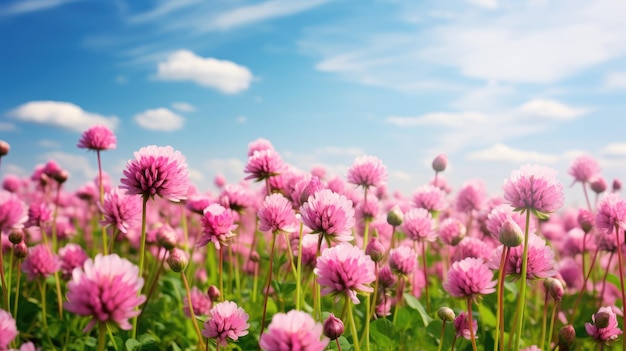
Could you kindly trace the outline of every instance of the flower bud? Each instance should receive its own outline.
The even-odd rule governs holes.
[[[330,339],[330,340],[334,340],[338,338],[343,334],[344,330],[344,324],[339,318],[335,317],[333,313],[330,314],[323,324],[323,329],[324,335]]]
[[[564,294],[564,288],[563,284],[559,279],[551,278],[547,278],[544,282],[544,286],[552,297],[556,300],[559,301],[561,300]]]
[[[590,188],[597,194],[603,193],[607,188],[607,184],[605,180],[602,176],[596,176],[591,179],[590,180]]]
[[[60,184],[62,184],[66,182],[69,177],[70,176],[68,171],[64,170],[59,170],[58,172],[55,172],[52,174],[52,178]]]
[[[620,180],[616,178],[613,180],[612,187],[612,191],[615,192],[619,192],[621,189],[622,185]]]
[[[253,250],[250,254],[250,261],[257,263],[260,262],[260,256],[258,252],[254,251]]]
[[[566,325],[560,329],[558,337],[558,342],[559,350],[568,350],[570,346],[574,343],[576,337],[576,333],[574,327],[571,325]]]
[[[309,197],[314,194],[318,191],[319,191],[325,188],[324,187],[321,182],[319,178],[315,176],[313,176],[303,190],[300,196],[300,203],[303,204],[307,202]]]
[[[609,324],[611,315],[607,312],[601,311],[603,312],[597,312],[594,316],[594,323],[597,328],[607,328]]]
[[[437,314],[440,319],[444,321],[449,322],[453,321],[456,317],[454,312],[451,308],[447,307],[442,307],[438,310]]]
[[[177,248],[175,248],[169,251],[170,254],[167,261],[172,271],[177,272],[183,272],[186,267],[188,263],[188,258],[186,252]]]
[[[516,247],[522,244],[524,236],[524,234],[522,230],[517,223],[510,218],[508,218],[503,224],[500,231],[499,239],[502,244],[507,247]]]
[[[161,246],[167,250],[172,250],[176,245],[176,233],[172,227],[166,224],[158,228],[156,234],[157,243]]]
[[[26,257],[28,253],[28,248],[25,242],[23,241],[15,245],[14,250],[14,254],[18,259],[22,259]]]
[[[379,262],[383,257],[386,251],[383,245],[377,237],[372,237],[366,247],[365,252],[366,255],[369,255],[374,262]]]
[[[221,295],[220,291],[215,285],[211,285],[208,289],[207,293],[209,297],[212,301],[216,301],[220,296]]]
[[[577,220],[581,228],[585,233],[589,233],[593,227],[594,221],[595,219],[592,213],[585,209],[579,209]]]
[[[388,266],[384,266],[384,267],[380,269],[378,278],[379,284],[381,288],[386,289],[392,287],[397,281],[397,277],[392,273],[390,268]]]
[[[441,172],[445,170],[447,166],[447,157],[445,154],[441,154],[437,156],[436,156],[432,163],[432,168],[437,172]]]
[[[6,141],[2,140],[0,140],[0,157],[4,156],[8,154],[10,150],[10,146]]]
[[[396,205],[388,212],[387,217],[387,223],[395,227],[401,225],[403,221],[403,214],[399,206]]]
[[[24,237],[24,234],[22,229],[15,229],[11,231],[9,235],[9,241],[14,245],[16,245],[23,241]]]

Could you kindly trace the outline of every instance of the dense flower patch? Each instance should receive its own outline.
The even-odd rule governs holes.
[[[322,169],[305,172],[285,163],[269,141],[261,139],[249,143],[248,162],[239,184],[228,184],[218,177],[219,194],[196,189],[189,181],[185,156],[170,146],[146,146],[134,153],[117,179],[100,168],[103,152],[116,147],[116,136],[104,126],[96,126],[83,133],[77,146],[95,151],[100,171],[97,179],[71,192],[63,186],[70,175],[53,160],[36,167],[28,180],[6,174],[0,192],[1,265],[0,350],[257,350],[276,351],[299,350],[578,350],[626,347],[623,336],[626,202],[620,195],[621,183],[616,179],[609,190],[592,155],[576,158],[562,181],[555,170],[541,165],[523,165],[504,181],[502,195],[489,195],[482,180],[470,179],[459,189],[451,189],[441,174],[449,162],[445,154],[434,157],[432,182],[418,186],[413,194],[386,193],[387,170],[382,161],[372,156],[357,157],[344,177],[327,177]],[[564,208],[563,182],[581,182],[586,201],[585,208]],[[10,153],[10,145],[0,140],[0,161]]]

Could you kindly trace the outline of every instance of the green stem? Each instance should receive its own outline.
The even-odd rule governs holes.
[[[498,275],[497,296],[497,314],[496,319],[498,326],[495,338],[494,346],[494,350],[504,350],[504,305],[503,301],[504,299],[503,294],[504,296],[505,265],[508,258],[509,251],[509,247],[503,245],[503,248]],[[500,345],[500,339],[502,340]]]
[[[189,247],[188,230],[187,216],[187,212],[185,206],[181,204],[181,222],[184,238],[184,251],[188,251]]]
[[[553,306],[552,312],[550,325],[548,333],[548,345],[550,345],[552,339],[554,328],[555,323],[557,316],[559,302],[560,301],[556,300]]]
[[[348,315],[351,331],[353,342],[354,350],[356,351],[360,351],[355,321],[352,309],[351,299],[347,296],[344,298],[346,299],[346,303],[348,307],[347,309]]]
[[[371,294],[367,294],[365,301],[366,301],[366,310],[365,319],[364,330],[365,346],[365,350],[368,351],[370,350],[370,340],[369,336],[370,332],[370,322],[371,314],[368,312],[370,311],[371,299],[372,298]]]
[[[375,278],[373,297],[372,299],[373,303],[371,304],[371,308],[369,312],[370,316],[373,316],[375,313],[378,295],[378,288],[379,270],[379,266],[378,262],[375,262],[375,274],[376,280]]]
[[[520,307],[517,314],[517,329],[515,343],[515,349],[520,349],[521,339],[521,335],[523,330],[523,326],[526,294],[527,283],[527,279],[528,249],[530,217],[530,210],[526,210],[526,220],[524,234],[524,246],[523,251],[521,272],[520,287],[520,292],[519,296],[520,300]]]
[[[14,260],[14,251],[15,245],[12,245],[11,247],[9,268],[8,274],[7,289],[7,302],[8,302],[6,310],[8,311],[10,310],[11,296],[12,277]]]
[[[622,326],[626,327],[626,291],[624,281],[624,264],[622,254],[622,249],[620,245],[620,235],[623,235],[623,230],[620,234],[620,229],[617,223],[615,226],[617,246],[618,262],[620,282],[621,293],[622,301]],[[622,343],[623,351],[626,351],[626,337],[622,337]]]
[[[293,254],[289,237],[287,232],[283,232],[285,239],[287,247],[287,250],[291,268],[295,279],[297,279],[298,275]]]
[[[43,328],[46,335],[49,339],[48,331],[47,316],[47,311],[45,282],[39,279],[38,283],[40,290],[41,298],[42,318]]]
[[[142,202],[142,224],[141,235],[139,265],[139,274],[141,278],[143,275],[144,262],[146,242],[146,219],[147,213],[146,215],[148,197],[143,195]],[[137,316],[133,317],[132,326],[131,338],[135,339],[137,335],[138,314]],[[137,294],[141,294],[140,290]]]
[[[269,293],[270,287],[272,280],[273,267],[274,253],[276,237],[276,233],[272,235],[270,254],[269,260],[269,268],[268,277],[265,286],[264,297],[264,301],[261,325],[260,333],[259,340],[263,334],[265,325],[265,321],[267,308],[267,304]]]
[[[549,289],[546,289],[544,302],[543,309],[542,323],[541,334],[539,342],[539,349],[542,350],[544,345],[546,332],[547,320],[547,309],[549,294],[550,294]]]
[[[98,337],[97,350],[99,351],[103,351],[105,350],[106,330],[106,324],[102,322],[98,322]]]
[[[403,297],[404,285],[404,281],[405,279],[403,275],[400,275],[397,287],[396,299],[396,303],[394,307],[394,311],[392,321],[392,325],[396,326],[397,317],[398,313],[398,310],[402,302]]]
[[[303,224],[301,221],[300,226],[299,234],[298,249],[298,257],[296,275],[296,310],[301,310],[301,289],[302,256],[302,246],[303,228]]]
[[[194,328],[198,337],[199,344],[201,349],[205,348],[204,347],[203,335],[200,331],[195,315],[192,304],[192,300],[189,286],[188,281],[184,273],[184,271],[180,271],[181,275],[186,291],[189,309]]]
[[[475,333],[473,327],[473,319],[472,306],[472,302],[471,297],[467,299],[468,315],[468,321],[471,340],[472,346],[473,351],[477,351],[477,347],[475,337]]]
[[[438,348],[438,351],[442,351],[443,344],[444,342],[445,330],[446,324],[446,320],[443,320],[442,328],[441,331],[440,336],[440,340]]]
[[[16,288],[16,292],[14,298],[14,304],[13,315],[14,319],[18,320],[17,311],[18,313],[18,305],[20,293],[20,289],[21,271],[21,259],[17,264],[17,271]]]
[[[423,272],[425,284],[424,289],[426,305],[426,310],[429,315],[430,313],[430,306],[429,293],[428,286],[429,284],[427,272],[427,267],[426,250],[427,242],[423,240],[422,245],[422,260]]]
[[[98,167],[99,171],[98,181],[99,189],[99,200],[101,205],[104,205],[104,191],[102,171],[101,160],[100,150],[96,150],[97,154]],[[108,255],[107,247],[108,249],[106,229],[103,225],[101,233],[102,237],[102,245],[103,255]],[[103,216],[101,213],[101,220]]]
[[[217,250],[219,263],[218,261],[219,269],[218,273],[219,279],[220,300],[220,301],[224,301],[224,297],[225,293],[223,289],[223,245],[220,245],[220,249]]]
[[[59,272],[58,271],[54,273],[57,302],[59,318],[61,320],[63,320],[63,296],[61,290],[60,280],[59,276]]]

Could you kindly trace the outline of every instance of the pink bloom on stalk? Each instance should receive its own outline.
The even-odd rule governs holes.
[[[587,182],[594,176],[600,172],[600,168],[596,160],[592,157],[588,155],[582,155],[573,160],[570,166],[568,173],[574,177],[574,182],[580,182],[584,183]]]
[[[228,240],[236,235],[232,231],[238,226],[234,224],[233,214],[230,210],[218,204],[212,204],[204,210],[204,214],[201,220],[204,235],[200,238],[196,245],[200,247],[207,245],[209,242],[213,242],[218,251],[224,244],[226,247]]]
[[[323,328],[322,324],[318,323],[308,314],[302,311],[292,310],[286,313],[278,313],[274,315],[271,322],[268,327],[267,331],[261,336],[259,343],[262,350],[267,351],[290,351],[294,350],[305,351],[324,351],[330,340],[323,336]]]
[[[530,211],[542,217],[559,209],[563,205],[564,201],[563,186],[557,179],[557,173],[554,169],[547,167],[535,165],[524,165],[518,170],[513,171],[510,177],[505,180],[503,187],[505,201],[510,204],[517,210],[526,211]]]
[[[455,245],[465,236],[466,232],[466,227],[460,220],[450,217],[443,220],[440,224],[438,230],[438,235],[442,242],[448,245]]]
[[[366,188],[368,188],[372,186],[377,187],[384,183],[387,177],[387,168],[383,165],[381,160],[373,156],[364,155],[356,158],[351,167],[349,168],[346,176],[349,183]]]
[[[626,228],[626,201],[617,194],[608,194],[600,200],[597,208],[596,223],[597,228],[603,233],[610,234],[614,232],[616,226],[622,229]]]
[[[227,184],[223,189],[219,197],[219,203],[223,206],[231,209],[235,211],[239,212],[246,208],[251,207],[255,204],[255,199],[253,194],[246,188],[239,184]]]
[[[234,302],[230,301],[223,301],[213,306],[209,312],[201,334],[208,338],[215,338],[217,343],[222,346],[227,346],[227,339],[236,340],[240,337],[248,334],[248,328],[251,326],[247,323],[249,316],[245,311]]]
[[[0,232],[13,229],[19,229],[24,227],[24,224],[28,219],[26,207],[24,203],[16,194],[8,192],[9,191],[0,190]]]
[[[546,245],[545,240],[533,233],[529,233],[528,247],[527,274],[527,280],[546,278],[554,276],[556,274],[554,257],[554,253],[551,247]],[[505,263],[505,269],[504,271],[506,275],[513,275],[515,279],[519,278],[522,270],[521,268],[523,257],[524,244],[518,246],[510,248],[508,259]],[[502,253],[503,247],[501,244],[492,254],[489,266],[494,269],[498,269]]]
[[[467,213],[480,210],[483,206],[486,200],[487,194],[486,188],[484,183],[480,180],[471,180],[466,182],[460,190],[457,196],[456,200],[455,207],[457,211]]]
[[[2,188],[7,191],[14,193],[18,192],[19,190],[22,186],[22,180],[17,176],[13,174],[9,174],[4,177],[2,184]]]
[[[303,223],[312,230],[313,235],[319,233],[332,241],[341,242],[351,241],[353,239],[352,232],[352,228],[355,224],[354,214],[355,212],[352,205],[352,201],[347,199],[344,195],[340,195],[328,189],[324,189],[319,191],[309,198],[307,202],[302,205],[300,209]]]
[[[249,157],[248,162],[245,167],[244,173],[251,174],[244,179],[254,179],[258,182],[279,174],[285,170],[285,166],[282,159],[278,153],[272,149],[266,149],[268,150],[256,151]]]
[[[447,155],[443,154],[438,154],[440,155],[436,156],[432,162],[432,168],[437,172],[442,172],[446,169],[448,161]]]
[[[191,195],[188,199],[185,204],[186,208],[190,211],[202,215],[204,210],[204,209],[214,202],[209,196],[196,194],[197,195]]]
[[[503,226],[509,218],[523,230],[525,226],[525,217],[518,212],[514,211],[510,205],[506,204],[496,206],[488,215],[485,224],[486,228],[489,233],[494,240],[499,240],[500,232]]]
[[[60,268],[60,262],[57,256],[53,254],[49,247],[43,244],[39,244],[29,249],[29,252],[22,264],[22,270],[26,273],[28,280],[40,279],[44,279],[58,271]]]
[[[271,231],[272,233],[283,232],[291,232],[296,230],[297,226],[297,221],[295,213],[289,200],[280,194],[276,193],[266,197],[258,212],[259,222],[259,230],[264,231]]]
[[[104,218],[101,222],[101,224],[115,226],[121,233],[127,233],[129,229],[133,228],[139,225],[141,219],[142,205],[140,199],[135,196],[127,195],[118,188],[113,188],[104,195],[104,202],[102,205],[98,204]]]
[[[103,125],[95,125],[85,131],[82,135],[77,145],[78,148],[84,148],[96,151],[100,151],[104,150],[115,149],[117,140],[115,134],[107,127]]]
[[[468,340],[472,339],[469,326],[469,317],[467,311],[461,311],[454,321],[454,325],[457,337],[461,336]],[[476,319],[472,319],[472,328],[474,332],[474,338],[478,338],[477,334],[478,326]]]
[[[188,168],[185,158],[179,151],[175,151],[171,146],[162,147],[153,145],[142,148],[133,154],[135,158],[128,161],[126,165],[126,169],[123,171],[124,177],[120,179],[122,184],[121,188],[125,189],[127,194],[134,194],[141,195],[145,198],[153,198],[157,195],[170,201],[175,202],[186,199],[186,195],[189,187]]]
[[[489,294],[495,292],[496,280],[492,280],[493,273],[481,258],[466,258],[462,260],[454,262],[450,268],[448,274],[448,279],[443,285],[444,289],[453,297],[470,298],[475,301],[479,296]]]
[[[96,323],[106,323],[113,322],[125,331],[133,328],[128,320],[141,312],[135,308],[143,303],[146,299],[144,295],[138,295],[145,281],[140,276],[138,267],[126,259],[114,254],[104,256],[99,254],[93,259],[88,259],[82,268],[75,269],[72,274],[72,279],[68,284],[67,300],[64,305],[65,309],[75,314],[92,318],[84,330],[85,332],[91,330]]]
[[[25,223],[26,227],[37,226],[43,226],[50,223],[52,220],[52,211],[46,203],[37,201],[29,204],[28,211],[28,221]]]
[[[84,263],[88,258],[87,254],[81,246],[77,244],[73,243],[68,243],[63,247],[59,249],[59,256],[61,263],[61,270],[63,279],[67,280],[71,278],[73,269],[77,267],[82,267]]]
[[[248,144],[248,152],[247,156],[250,157],[256,152],[260,151],[269,150],[274,150],[273,146],[269,140],[262,138],[260,138],[253,141]]]
[[[333,294],[338,300],[340,293],[351,299],[354,304],[358,304],[357,292],[368,293],[373,292],[373,288],[368,285],[376,279],[374,271],[375,265],[370,256],[366,255],[362,250],[357,247],[350,244],[344,243],[323,251],[320,257],[318,257],[314,273],[318,276],[317,281],[322,287],[321,291],[322,295]]]
[[[423,208],[413,208],[404,214],[404,219],[401,227],[407,237],[414,241],[427,241],[431,242],[436,240],[436,233],[433,228],[432,217],[429,211]]]
[[[18,334],[17,326],[15,321],[10,313],[0,308],[0,350],[8,350],[9,345],[15,338]]]
[[[202,291],[195,286],[190,290],[191,300],[193,311],[195,316],[208,316],[212,307],[212,301],[207,292]],[[183,310],[186,316],[190,318],[191,316],[189,306],[189,302],[186,296],[183,299]]]
[[[390,250],[389,257],[389,268],[394,272],[401,275],[407,276],[411,274],[416,269],[417,265],[417,254],[414,249],[408,246],[404,245]]]
[[[589,180],[590,186],[591,189],[597,194],[604,193],[602,192],[606,191],[608,185],[607,184],[606,180],[600,175],[595,175]]]
[[[623,332],[618,326],[617,318],[611,307],[601,307],[596,314],[592,315],[592,323],[585,323],[585,328],[588,335],[589,335],[598,342],[609,343],[617,339]],[[599,324],[605,324],[604,327],[597,325]],[[598,320],[601,318],[605,320],[602,321]]]
[[[418,188],[413,195],[413,202],[415,206],[419,208],[423,208],[429,211],[440,211],[446,208],[445,193],[439,188],[432,185],[423,185]]]
[[[457,253],[461,255],[460,259],[469,257],[480,258],[486,261],[490,258],[493,252],[493,246],[487,241],[479,239],[475,237],[465,237],[458,245],[459,249]]]

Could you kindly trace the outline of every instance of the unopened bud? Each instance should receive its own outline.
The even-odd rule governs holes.
[[[308,202],[309,197],[324,188],[319,178],[315,176],[313,176],[308,183],[304,188],[300,196],[300,203],[304,204],[304,203]]]
[[[580,209],[578,213],[577,220],[581,228],[585,233],[589,233],[593,227],[594,219],[594,218],[593,214],[589,211],[585,209]]]
[[[335,317],[333,313],[330,314],[323,324],[323,329],[324,335],[330,339],[330,340],[334,340],[338,338],[343,334],[344,330],[344,324],[339,318]]]
[[[385,248],[381,242],[377,237],[372,237],[366,247],[365,252],[366,255],[369,255],[374,262],[379,262],[383,257],[385,253]]]
[[[16,245],[23,241],[24,237],[24,234],[22,229],[15,229],[11,231],[9,235],[9,241],[14,245]]]
[[[507,247],[516,247],[522,244],[524,238],[524,234],[518,224],[509,217],[503,224],[500,231],[499,239],[502,244]]]
[[[622,184],[620,180],[616,178],[613,180],[612,187],[612,191],[615,192],[619,192],[621,190]]]
[[[209,297],[212,301],[216,301],[220,296],[221,295],[220,291],[215,285],[211,285],[208,289],[207,293]]]
[[[59,171],[52,174],[52,178],[60,184],[65,183],[69,177],[70,176],[68,171],[64,170],[59,170]]]
[[[378,278],[379,284],[381,288],[386,289],[392,287],[395,283],[396,285],[397,280],[396,276],[392,273],[390,268],[388,266],[384,266],[384,267],[380,269]]]
[[[10,146],[6,141],[2,140],[0,140],[0,157],[4,156],[8,154],[10,150]]]
[[[14,254],[18,259],[22,259],[26,257],[28,253],[28,248],[25,242],[23,241],[14,246]]]
[[[388,212],[387,217],[387,223],[395,227],[396,227],[401,225],[403,221],[403,214],[399,206],[396,205]]]
[[[161,246],[167,250],[172,250],[176,245],[176,233],[172,227],[166,224],[158,228],[156,235],[157,243]]]
[[[563,284],[559,279],[551,278],[547,278],[544,282],[544,286],[552,297],[556,300],[559,301],[561,300],[564,294],[564,288]]]
[[[253,250],[250,254],[250,261],[257,263],[260,262],[260,256],[258,252],[254,251]]]
[[[576,333],[574,327],[571,325],[566,325],[560,329],[558,339],[559,350],[565,349],[569,349],[569,348],[574,342],[576,337]]]
[[[611,315],[607,312],[602,311],[595,314],[594,315],[594,323],[597,328],[607,328],[609,324]]]
[[[175,248],[169,251],[170,254],[168,258],[168,263],[173,272],[183,272],[186,267],[188,263],[188,258],[186,252],[181,249]]]
[[[438,310],[437,314],[440,319],[444,321],[449,322],[453,321],[456,317],[454,312],[451,308],[447,307],[442,307]]]
[[[447,157],[445,154],[441,154],[437,156],[436,156],[432,163],[432,168],[437,172],[441,172],[445,170],[447,166],[447,161],[448,163]]]
[[[590,188],[597,194],[603,193],[607,188],[607,184],[604,178],[600,176],[597,176],[590,179]]]

